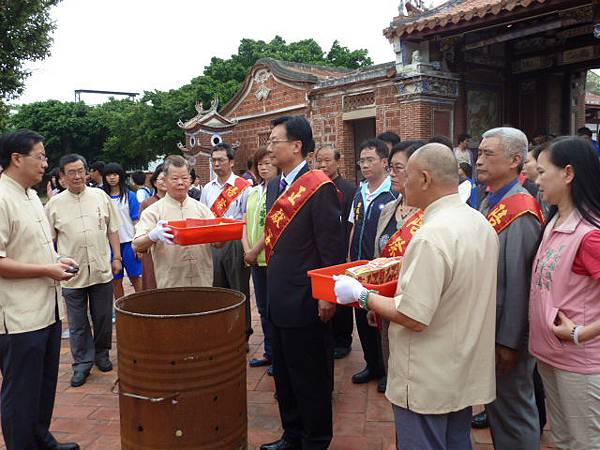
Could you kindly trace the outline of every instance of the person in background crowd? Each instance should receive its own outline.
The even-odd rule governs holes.
[[[211,286],[213,281],[213,261],[211,244],[202,244],[185,246],[173,245],[173,236],[167,222],[172,220],[199,219],[209,219],[214,217],[211,211],[203,204],[189,197],[188,192],[191,183],[189,162],[180,155],[171,155],[166,158],[163,164],[164,182],[167,191],[164,197],[160,199],[145,209],[137,226],[133,245],[136,251],[142,253],[150,251],[153,259],[157,288],[163,288],[196,286]]]
[[[140,207],[140,217],[145,209],[159,200],[164,197],[167,191],[164,179],[165,175],[163,171],[163,164],[161,163],[156,168],[150,179],[150,183],[151,183],[155,192],[153,196],[143,201]],[[139,258],[142,262],[142,290],[156,289],[157,288],[153,262],[151,252],[138,253]]]
[[[197,186],[196,183],[197,178],[198,178],[194,169],[192,168],[190,172],[191,183],[190,188],[188,192],[188,195],[192,198],[198,201],[200,201],[201,197],[201,193],[202,191],[201,186]]]
[[[389,151],[396,145],[401,142],[401,138],[395,133],[390,131],[386,131],[376,136],[378,137],[375,138],[382,140],[386,145],[387,146]]]
[[[544,383],[555,446],[561,450],[587,450],[600,448],[600,302],[600,183],[600,163],[591,145],[580,138],[564,137],[555,140],[542,150],[537,160],[538,177],[536,182],[545,201],[552,206],[534,263],[531,284],[530,317],[530,349],[538,361],[538,369]]]
[[[375,242],[375,258],[381,256],[390,240],[406,221],[412,218],[418,209],[406,205],[405,191],[406,177],[406,166],[409,158],[415,151],[427,142],[416,140],[407,140],[395,145],[392,149],[388,158],[390,170],[391,187],[394,192],[399,193],[397,200],[387,203],[384,207],[378,221]],[[389,348],[388,332],[389,320],[382,319],[381,334],[381,345],[383,366],[386,374],[388,370]],[[384,393],[386,388],[387,377],[383,376],[378,385],[378,391]],[[402,256],[404,252],[400,251],[396,256]],[[369,319],[370,324],[375,323]]]
[[[136,171],[131,176],[134,183],[137,189],[136,194],[137,201],[141,204],[145,200],[153,196],[154,194],[154,189],[150,182],[150,176],[148,176],[142,171]]]
[[[62,282],[62,292],[66,302],[69,322],[70,344],[73,361],[73,375],[71,379],[71,387],[78,387],[84,384],[94,364],[103,372],[111,371],[113,367],[109,357],[112,341],[112,325],[113,275],[122,271],[122,262],[118,233],[120,226],[119,214],[108,196],[102,190],[86,187],[85,180],[87,162],[83,156],[76,154],[67,154],[60,159],[58,168],[68,189],[49,200],[45,208],[53,238],[60,254],[73,256],[79,263],[79,275],[74,279]],[[94,330],[90,326],[89,316]],[[111,249],[113,256],[111,265]]]
[[[250,192],[247,202],[247,209],[244,219],[246,221],[242,242],[244,250],[244,262],[251,267],[251,274],[253,282],[256,302],[261,321],[264,339],[264,352],[262,358],[254,358],[249,361],[249,367],[255,367],[270,366],[272,362],[272,336],[271,325],[268,319],[267,302],[267,271],[264,247],[264,231],[266,215],[266,190],[268,183],[278,175],[278,169],[271,164],[271,159],[265,147],[260,147],[254,154],[253,166],[258,169],[257,185]],[[273,374],[271,365],[267,371],[269,375]]]
[[[111,198],[120,215],[121,223],[119,234],[122,261],[124,270],[114,276],[113,285],[115,298],[117,299],[123,296],[124,292],[122,283],[125,270],[131,282],[136,293],[142,289],[141,281],[142,269],[142,264],[133,250],[131,244],[135,234],[135,225],[139,219],[139,203],[135,193],[129,189],[126,183],[126,175],[122,167],[117,163],[109,163],[105,165],[103,172],[103,189]]]
[[[582,127],[577,130],[577,136],[581,137],[589,141],[596,152],[599,157],[600,155],[600,145],[597,141],[592,139],[593,135],[592,131],[587,127]]]
[[[456,158],[459,165],[463,162],[468,164],[473,168],[474,162],[472,159],[472,154],[469,148],[469,144],[471,137],[468,133],[463,133],[458,136],[457,142],[457,146],[453,150]]]
[[[538,189],[535,183],[537,176],[537,154],[539,154],[539,146],[537,146],[528,148],[527,158],[523,166],[523,169],[521,175],[521,182],[524,188],[533,196],[537,198],[538,193]],[[539,144],[541,146],[547,144]]]
[[[0,402],[2,433],[7,450],[43,449],[62,450],[79,450],[77,443],[58,443],[49,430],[55,401],[60,355],[61,324],[65,308],[59,282],[72,279],[78,263],[71,258],[59,257],[52,241],[50,227],[41,202],[33,187],[41,182],[48,165],[42,136],[30,130],[23,129],[0,136],[0,163],[5,169],[0,179],[0,293],[0,309],[2,317],[0,332],[0,370],[2,374],[2,385]]]
[[[250,191],[250,185],[247,181],[233,173],[235,153],[233,148],[227,143],[223,142],[213,147],[211,159],[217,177],[203,187],[200,201],[209,208],[217,219],[221,217],[242,220],[246,212],[247,200]],[[250,268],[244,263],[244,251],[241,241],[229,241],[221,248],[213,249],[213,265],[214,275],[213,282],[215,287],[219,287],[232,289],[242,292],[248,300],[250,296],[249,288]],[[251,323],[250,302],[246,301],[245,305],[246,309],[246,332],[248,340],[252,332]]]
[[[352,208],[352,204],[356,189],[355,184],[343,178],[340,174],[341,155],[338,149],[331,145],[324,145],[316,152],[316,168],[323,171],[335,184],[342,211],[343,239],[343,246],[344,254],[348,254],[349,239],[352,227],[352,225],[348,220]],[[351,350],[353,327],[353,312],[351,308],[343,307],[338,307],[333,319],[334,341],[334,359],[341,359],[349,354]]]
[[[408,244],[395,297],[389,298],[367,291],[356,279],[345,276],[336,276],[335,291],[339,303],[359,302],[362,309],[371,311],[391,322],[389,330],[390,352],[388,380],[386,396],[392,404],[395,420],[397,448],[403,450],[445,449],[471,450],[469,422],[473,405],[489,402],[494,399],[494,330],[496,279],[496,267],[491,263],[498,258],[498,239],[487,221],[476,211],[465,205],[458,194],[457,162],[451,151],[439,144],[426,144],[410,157],[406,169],[406,202],[424,211],[423,224]],[[502,450],[515,449],[520,447],[495,447]]]
[[[464,162],[460,162],[458,170],[460,183],[468,180],[471,185],[471,194],[467,203],[472,207],[477,209],[478,190],[478,186],[476,182],[473,178],[473,173],[472,166],[468,163]]]
[[[261,450],[327,449],[333,434],[332,406],[333,374],[333,333],[330,321],[335,313],[335,303],[313,300],[310,280],[307,275],[307,270],[334,265],[343,262],[340,208],[335,186],[321,170],[310,171],[304,158],[315,148],[309,121],[302,116],[284,116],[274,120],[267,146],[272,164],[281,170],[282,174],[271,181],[267,188],[265,232],[265,253],[267,264],[268,311],[273,331],[273,370],[283,433],[280,440],[260,446]]]
[[[254,164],[253,158],[249,158],[247,162],[247,170],[240,176],[243,178],[247,180],[252,186],[256,186],[258,184],[259,180],[256,175],[255,172],[257,169],[255,165]]]
[[[61,179],[61,175],[58,168],[54,168],[50,173],[50,180],[48,181],[46,191],[48,200],[55,195],[65,190],[64,183]]]
[[[372,139],[364,142],[360,145],[359,152],[360,156],[359,163],[361,172],[365,179],[361,184],[354,197],[351,211],[348,219],[353,225],[350,238],[349,261],[374,259],[375,249],[375,239],[379,217],[384,205],[396,199],[398,195],[391,190],[391,180],[388,174],[388,161],[389,151],[384,142],[378,139]],[[366,311],[354,308],[355,320],[366,364],[365,368],[352,376],[352,383],[361,384],[384,377],[384,370],[381,352],[380,334],[377,328],[369,326],[367,319]]]
[[[89,173],[91,180],[90,187],[95,187],[102,188],[103,184],[103,174],[105,163],[102,161],[95,161],[90,167],[90,173]]]
[[[545,143],[552,139],[551,138],[547,131],[543,129],[538,129],[534,134],[531,140],[531,146],[537,146]]]
[[[496,401],[485,406],[495,449],[509,449],[540,450],[540,440],[539,417],[534,395],[533,376],[535,362],[528,350],[528,323],[529,289],[531,278],[531,266],[540,234],[543,217],[539,204],[520,184],[518,178],[527,155],[527,136],[517,128],[501,127],[485,131],[479,150],[479,157],[477,161],[478,179],[487,186],[488,194],[479,207],[480,212],[486,216],[498,234],[500,242],[500,254],[497,265],[498,272],[496,330]],[[483,419],[476,416],[475,425]]]

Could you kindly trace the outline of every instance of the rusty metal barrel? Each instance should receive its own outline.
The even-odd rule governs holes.
[[[118,299],[115,304],[118,357],[118,381],[122,450],[184,449],[223,450],[247,449],[246,348],[244,295],[236,291],[217,288],[189,288],[152,289]]]

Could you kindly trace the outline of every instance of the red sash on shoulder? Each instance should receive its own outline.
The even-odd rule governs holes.
[[[392,257],[403,256],[409,243],[414,235],[422,227],[424,213],[422,210],[418,210],[406,220],[400,229],[394,233],[387,243],[380,256],[383,257]]]
[[[537,200],[528,194],[522,193],[518,193],[503,200],[487,215],[487,219],[494,229],[499,234],[511,224],[515,220],[525,214],[533,214],[542,225],[544,222],[543,212]]]
[[[219,196],[212,205],[211,210],[217,218],[223,217],[223,216],[229,208],[232,203],[239,197],[246,188],[250,187],[249,182],[239,176],[235,178],[234,186],[229,186],[223,189],[223,190]]]
[[[332,183],[328,176],[320,170],[312,170],[305,173],[292,184],[286,192],[279,196],[266,217],[265,226],[265,250],[266,262],[268,263],[272,252],[281,235],[295,216],[320,187],[327,183]]]

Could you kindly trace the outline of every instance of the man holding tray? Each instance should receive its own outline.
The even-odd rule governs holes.
[[[191,219],[214,219],[212,212],[203,204],[189,197],[188,192],[191,182],[189,163],[182,156],[172,155],[165,159],[163,169],[165,176],[164,180],[167,190],[165,196],[144,210],[137,225],[133,246],[137,252],[151,251],[154,264],[155,275],[158,288],[194,286],[212,286],[213,278],[213,265],[211,244],[202,244],[186,246],[177,246],[173,245],[171,230],[165,225],[167,221]]]
[[[270,154],[272,164],[281,169],[282,174],[271,181],[267,188],[266,204],[268,212],[265,223],[265,253],[267,264],[268,316],[273,325],[273,368],[283,432],[281,440],[260,446],[262,450],[327,449],[332,438],[333,340],[333,333],[330,320],[335,312],[335,304],[313,300],[310,282],[306,272],[312,269],[343,263],[343,237],[340,206],[334,183],[321,170],[309,170],[305,158],[315,147],[309,122],[303,116],[286,116],[274,120],[267,148]]]
[[[496,288],[496,264],[499,250],[498,239],[493,229],[483,216],[465,204],[458,195],[458,178],[455,156],[443,144],[427,144],[415,152],[407,163],[406,203],[424,210],[423,225],[410,241],[405,254],[396,296],[388,298],[369,292],[356,280],[347,276],[336,276],[335,292],[339,303],[346,304],[358,301],[363,309],[373,311],[390,322],[389,335],[390,354],[386,395],[393,405],[396,427],[397,447],[404,450],[437,448],[470,449],[470,425],[472,405],[489,403],[495,397],[494,352],[494,331]],[[478,239],[464,239],[464,236],[478,236]]]

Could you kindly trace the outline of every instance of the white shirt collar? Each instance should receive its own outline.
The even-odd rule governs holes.
[[[232,172],[229,177],[226,181],[225,184],[221,185],[218,177],[214,177],[216,178],[211,182],[213,183],[221,188],[228,184],[232,186],[236,185],[235,184],[235,181],[237,177],[233,172]]]
[[[281,176],[286,182],[286,189],[292,184],[297,176],[297,175],[303,167],[307,164],[305,160],[304,160],[296,166],[293,170],[289,172],[287,176],[283,176],[283,172]]]

